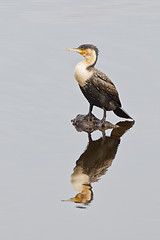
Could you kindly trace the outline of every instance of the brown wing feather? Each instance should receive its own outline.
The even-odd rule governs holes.
[[[105,74],[97,70],[95,71],[94,72],[92,77],[92,81],[94,85],[97,89],[102,95],[107,95],[110,99],[111,100],[115,101],[119,106],[120,107],[121,107],[121,103],[119,97],[119,95],[114,84],[113,83]]]
[[[109,77],[107,76],[102,72],[94,68],[93,72],[95,77],[97,77],[106,82],[109,83],[115,87],[115,86]]]

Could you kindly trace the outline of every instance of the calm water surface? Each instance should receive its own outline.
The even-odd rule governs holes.
[[[121,239],[156,240],[160,238],[159,228],[160,224],[160,199],[159,184],[160,178],[159,171],[160,167],[159,154],[159,119],[160,115],[159,100],[160,79],[159,62],[160,22],[160,1],[122,1],[75,1],[38,0],[20,1],[2,0],[0,4],[0,26],[1,30],[0,59],[0,142],[1,146],[0,175],[0,239],[6,240],[59,239],[94,239],[107,238],[113,240]],[[71,121],[77,114],[84,114],[88,112],[88,104],[82,95],[73,76],[74,67],[78,61],[83,60],[81,55],[64,51],[68,47],[76,47],[83,43],[93,43],[99,48],[100,54],[96,67],[106,73],[114,82],[119,92],[124,109],[137,121],[132,127],[123,122],[120,132],[107,130],[103,139],[101,132],[96,131],[90,136],[83,132],[79,132],[72,126]],[[107,116],[108,120],[114,124],[125,119],[119,118],[110,112]],[[94,113],[97,117],[102,118],[102,110],[95,108]],[[73,200],[66,202],[60,200]]]

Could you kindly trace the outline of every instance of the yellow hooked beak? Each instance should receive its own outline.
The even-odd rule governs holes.
[[[84,49],[76,49],[68,48],[65,50],[69,51],[73,51],[81,54],[82,55],[84,55],[85,52]]]

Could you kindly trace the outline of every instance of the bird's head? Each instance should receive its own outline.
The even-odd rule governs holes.
[[[79,53],[85,58],[87,62],[90,66],[94,66],[97,60],[98,56],[98,54],[99,52],[97,47],[91,44],[85,44],[81,45],[77,48],[71,49],[73,48],[68,48],[65,50],[69,51],[73,51]]]

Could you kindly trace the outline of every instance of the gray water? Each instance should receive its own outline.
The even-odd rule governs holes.
[[[126,240],[130,239],[147,240],[160,238],[160,198],[159,183],[160,179],[159,142],[159,123],[160,111],[159,102],[160,80],[159,62],[160,24],[160,2],[155,0],[134,1],[114,0],[84,1],[24,0],[5,1],[1,0],[0,8],[0,132],[1,157],[0,162],[0,239],[4,240],[81,239],[119,239]],[[108,75],[116,85],[124,108],[135,120],[134,126],[122,136],[113,140],[111,130],[106,130],[106,145],[99,144],[94,147],[93,158],[95,162],[94,166],[86,168],[87,156],[92,163],[92,155],[87,152],[90,146],[87,134],[83,132],[79,132],[72,126],[71,121],[77,114],[84,114],[88,112],[88,103],[81,93],[73,76],[73,72],[75,64],[82,60],[82,56],[75,53],[64,51],[68,47],[74,48],[83,43],[93,43],[99,48],[100,54],[96,67]],[[89,195],[87,204],[60,201],[74,198],[80,191],[84,179],[89,182]],[[102,142],[102,133],[96,130],[92,135],[92,144]],[[124,120],[109,112],[106,119],[114,124]],[[77,181],[81,186],[74,186],[73,179],[75,171],[84,172]],[[102,110],[95,108],[94,113],[97,117],[102,118]],[[101,159],[100,166],[96,166],[96,154]]]

